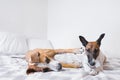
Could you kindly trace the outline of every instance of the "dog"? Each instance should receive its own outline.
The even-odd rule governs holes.
[[[95,41],[91,42],[88,42],[83,36],[79,36],[79,38],[82,43],[82,44],[85,48],[82,53],[81,55],[81,48],[67,49],[35,49],[28,52],[27,51],[26,58],[26,59],[28,63],[28,68],[26,72],[28,74],[35,72],[46,72],[51,70],[58,71],[59,71],[63,68],[61,67],[72,68],[78,68],[83,67],[85,71],[86,72],[87,72],[92,75],[96,75],[101,71],[103,70],[103,64],[104,64],[106,60],[106,56],[103,54],[102,53],[100,49],[101,41],[104,38],[105,34],[101,34],[99,38]],[[72,53],[76,53],[74,54],[78,57],[76,57],[78,61],[79,62],[83,64],[76,63],[75,61],[75,63],[71,63],[61,62],[57,60],[54,59],[54,56],[58,54],[62,54],[60,53],[70,53],[68,54]],[[80,53],[80,57],[76,55],[76,54]]]
[[[83,47],[84,45],[85,49],[84,54],[83,52],[84,57],[82,61],[83,66],[85,71],[92,75],[96,75],[97,74],[101,71],[103,70],[103,66],[106,61],[106,56],[101,52],[100,48],[101,44],[101,40],[104,38],[105,34],[103,34],[105,33],[101,34],[99,38],[95,41],[91,42],[88,42],[83,36],[79,36],[80,42],[81,40]]]
[[[67,53],[79,53],[79,48],[76,48],[72,49],[36,49],[28,51],[25,57],[27,62],[28,62],[28,68],[26,72],[28,74],[36,72],[43,72],[52,71],[50,70],[58,71],[62,69],[62,65],[64,67],[74,67],[75,68],[79,66],[79,65],[72,64],[62,63],[61,63],[54,59],[54,57],[56,54]]]

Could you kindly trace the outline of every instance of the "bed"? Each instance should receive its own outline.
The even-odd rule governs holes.
[[[109,58],[107,59],[107,63],[104,65],[105,69],[104,71],[99,73],[98,75],[94,76],[89,75],[85,72],[84,72],[83,68],[76,68],[78,69],[70,68],[63,68],[61,71],[57,72],[53,71],[47,72],[38,72],[28,75],[26,75],[27,63],[25,60],[24,55],[25,57],[25,52],[30,49],[37,48],[37,47],[42,48],[54,48],[51,45],[51,43],[49,41],[36,39],[27,39],[27,43],[26,40],[26,38],[21,37],[17,35],[18,36],[8,33],[2,33],[4,32],[0,33],[0,40],[1,44],[0,42],[0,80],[119,80],[120,78],[120,59],[119,57]],[[10,44],[12,48],[9,48]],[[45,45],[40,45],[40,44],[44,44]],[[6,43],[7,40],[7,45]],[[3,45],[4,42],[4,47]]]

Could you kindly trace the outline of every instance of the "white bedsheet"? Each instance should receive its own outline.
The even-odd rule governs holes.
[[[26,74],[27,64],[25,60],[23,58],[24,55],[0,55],[0,80],[119,80],[120,78],[120,58],[109,58],[108,63],[105,65],[107,70],[103,70],[105,71],[99,73],[98,75],[94,76],[89,75],[83,71],[83,68],[76,69],[68,68],[63,68],[63,70],[58,72],[54,72],[54,71],[42,73],[43,72],[37,72],[33,74],[27,75]],[[17,58],[18,57],[20,58]]]

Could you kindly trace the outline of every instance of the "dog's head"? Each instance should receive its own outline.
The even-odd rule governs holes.
[[[79,36],[79,38],[82,43],[82,44],[85,48],[85,53],[87,56],[88,62],[90,66],[95,66],[96,62],[95,64],[95,61],[99,55],[100,50],[101,40],[104,38],[105,34],[103,34],[105,33],[101,34],[99,38],[95,41],[91,42],[88,42],[83,36]]]
[[[44,67],[42,68],[47,67],[51,70],[58,71],[62,69],[62,68],[61,64],[57,61],[48,56],[46,53],[42,52],[41,53],[38,51],[32,51],[27,54],[30,55],[28,60],[26,61],[28,61],[28,65],[34,65],[40,67]]]

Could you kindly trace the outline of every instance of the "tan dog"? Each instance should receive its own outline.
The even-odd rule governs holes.
[[[61,63],[57,62],[59,61],[54,60],[54,56],[57,54],[64,53],[79,53],[79,48],[74,48],[76,49],[36,49],[29,51],[26,55],[26,59],[28,63],[28,68],[26,72],[28,74],[34,72],[39,72],[40,71],[45,72],[51,70],[57,71],[61,70],[62,66],[65,67],[71,67],[75,68],[81,66],[79,65],[73,64]]]

